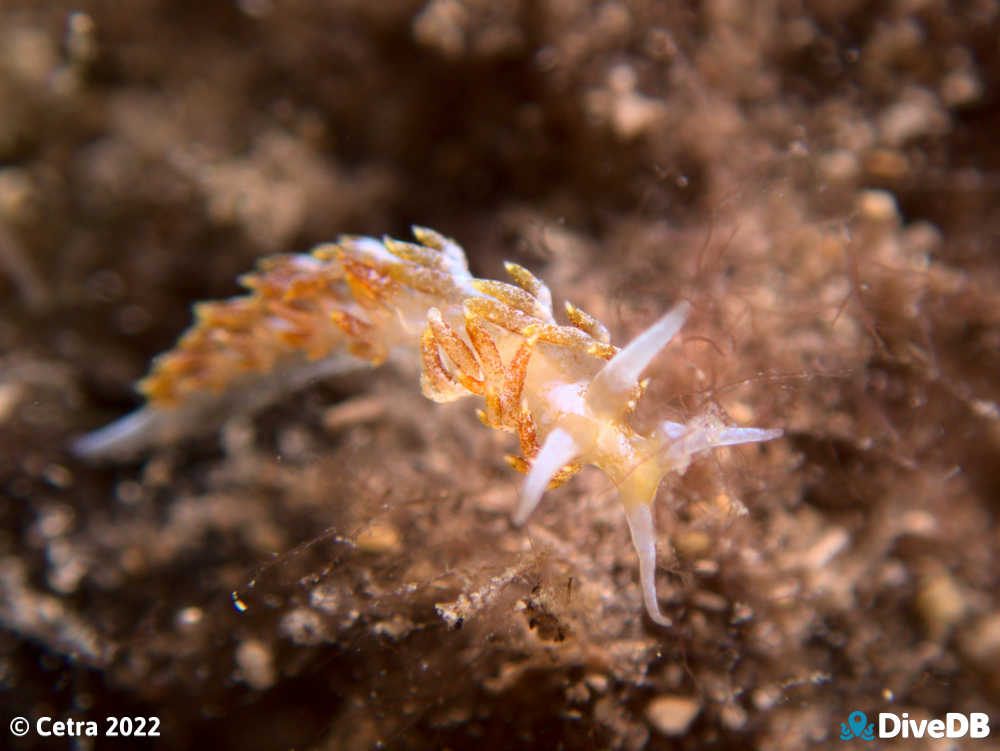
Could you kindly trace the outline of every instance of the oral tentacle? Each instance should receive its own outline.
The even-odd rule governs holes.
[[[513,518],[515,525],[522,525],[537,506],[549,483],[559,470],[574,459],[579,454],[579,447],[571,435],[561,428],[556,428],[551,431],[534,460],[523,487],[520,504]]]
[[[638,503],[626,509],[626,515],[633,543],[639,560],[640,582],[645,608],[652,621],[667,628],[672,625],[672,621],[661,613],[657,597],[655,577],[656,563],[655,532],[650,505],[643,503]]]

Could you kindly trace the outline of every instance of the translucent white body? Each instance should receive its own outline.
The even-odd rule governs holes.
[[[685,471],[694,456],[717,446],[773,440],[782,431],[728,426],[711,414],[684,423],[664,422],[648,436],[631,428],[628,418],[642,389],[641,374],[684,325],[691,306],[681,301],[619,352],[610,345],[605,327],[571,305],[567,307],[573,326],[556,324],[549,290],[526,270],[509,263],[508,270],[520,287],[472,277],[460,246],[429,229],[413,229],[421,245],[363,237],[342,237],[336,245],[321,246],[310,255],[283,256],[262,264],[260,272],[243,280],[255,293],[226,302],[203,304],[198,321],[171,352],[159,358],[143,386],[151,404],[73,443],[75,453],[90,459],[116,458],[177,439],[210,421],[205,417],[259,406],[314,379],[395,357],[422,357],[424,395],[441,402],[476,394],[486,396],[485,423],[520,435],[529,469],[513,521],[522,525],[539,503],[547,487],[582,464],[598,466],[619,490],[638,557],[644,605],[654,623],[670,625],[658,606],[655,583],[656,553],[651,505],[665,474]]]

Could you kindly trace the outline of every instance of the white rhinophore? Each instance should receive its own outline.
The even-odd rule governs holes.
[[[678,471],[683,473],[692,457],[714,448],[750,443],[770,441],[783,435],[783,431],[779,429],[769,429],[734,427],[725,425],[716,417],[710,414],[696,418],[688,425],[666,421],[661,424],[658,432],[666,447],[666,453]]]
[[[643,371],[661,350],[665,348],[682,327],[690,310],[690,304],[682,300],[665,315],[639,335],[601,368],[588,388],[586,397],[588,405],[595,412],[616,417],[627,409]]]

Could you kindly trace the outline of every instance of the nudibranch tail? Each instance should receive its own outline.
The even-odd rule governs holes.
[[[521,525],[535,509],[546,489],[562,483],[587,463],[607,474],[620,493],[639,560],[643,600],[653,622],[669,625],[657,603],[655,581],[656,556],[652,504],[664,475],[684,472],[693,456],[718,446],[772,440],[781,431],[727,426],[711,413],[687,424],[664,422],[648,436],[632,428],[627,419],[644,390],[643,371],[685,324],[691,305],[681,301],[621,351],[613,345],[604,324],[567,302],[568,325],[556,322],[549,288],[521,265],[506,263],[511,283],[473,278],[460,245],[431,229],[413,227],[416,243],[345,235],[306,254],[281,255],[260,260],[255,271],[239,279],[249,293],[232,299],[195,305],[195,321],[172,350],[157,357],[139,387],[149,403],[136,412],[74,442],[74,452],[89,459],[120,458],[213,425],[230,413],[253,410],[315,378],[396,357],[415,358],[420,366],[423,395],[438,402],[474,395],[484,399],[481,420],[490,427],[517,434],[523,456],[507,459],[527,476],[514,522]]]
[[[152,402],[98,429],[77,438],[69,445],[75,455],[90,461],[129,459],[154,447],[175,443],[191,435],[210,432],[230,416],[260,409],[289,393],[302,388],[310,382],[371,366],[366,361],[345,353],[337,353],[313,362],[297,362],[294,367],[280,368],[242,384],[234,384],[221,394],[208,393],[191,396],[182,403],[168,407]]]
[[[77,438],[70,445],[71,451],[78,456],[88,458],[98,456],[115,449],[115,447],[132,445],[142,437],[158,430],[158,423],[162,422],[163,414],[149,406],[134,411],[123,417],[105,426]]]

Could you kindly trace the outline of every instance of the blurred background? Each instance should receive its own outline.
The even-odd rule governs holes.
[[[157,747],[266,749],[763,748],[839,747],[840,724],[855,710],[931,719],[953,712],[1000,713],[1000,602],[998,592],[1000,413],[998,3],[992,0],[692,2],[545,0],[290,0],[4,1],[0,12],[0,700],[11,716],[101,721],[108,715],[162,718]],[[786,429],[781,441],[715,453],[663,486],[658,502],[661,603],[676,625],[667,631],[645,620],[624,516],[603,475],[586,471],[547,498],[525,530],[510,524],[521,478],[503,462],[516,442],[479,425],[472,401],[436,406],[421,397],[416,372],[390,368],[329,379],[254,415],[234,413],[219,430],[117,465],[90,466],[68,453],[68,441],[139,406],[132,384],[189,324],[191,303],[240,294],[237,278],[265,254],[303,252],[344,232],[407,237],[411,223],[433,227],[465,246],[475,275],[502,279],[504,259],[523,264],[626,341],[683,297],[694,305],[689,325],[657,361],[637,420],[685,419],[712,408],[737,423]],[[52,746],[33,732],[1,744],[18,750]],[[79,738],[60,747],[103,748],[110,740]],[[950,748],[909,738],[899,748]]]

